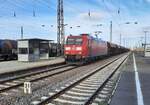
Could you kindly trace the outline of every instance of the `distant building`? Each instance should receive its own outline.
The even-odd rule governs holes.
[[[18,40],[18,61],[37,61],[41,59],[49,59],[49,43],[53,40],[48,40],[33,38],[35,39],[24,39]]]
[[[144,44],[144,56],[146,57],[150,57],[150,44]]]

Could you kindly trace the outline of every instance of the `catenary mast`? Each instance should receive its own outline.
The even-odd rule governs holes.
[[[63,0],[58,0],[57,14],[57,42],[58,48],[57,46],[59,52],[61,48],[61,55],[63,52],[64,44],[65,40],[64,31],[64,15],[63,4]]]

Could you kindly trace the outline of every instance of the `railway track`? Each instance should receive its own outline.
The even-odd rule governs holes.
[[[3,81],[9,78],[15,78],[13,77],[19,76],[23,74],[25,75],[26,74],[33,73],[47,69],[49,69],[57,66],[61,66],[65,65],[65,62],[63,62],[59,63],[50,65],[45,65],[38,67],[31,68],[27,68],[23,70],[8,72],[0,74],[0,81]]]
[[[9,90],[18,89],[18,91],[21,86],[21,91],[22,89],[21,85],[22,87],[24,84],[24,82],[37,82],[39,80],[45,79],[50,77],[53,76],[69,71],[73,70],[71,69],[79,68],[75,66],[64,65],[60,65],[57,67],[53,67],[51,68],[47,67],[47,69],[44,69],[44,67],[41,71],[37,70],[39,71],[32,70],[34,71],[26,74],[22,74],[18,76],[7,78],[9,79],[0,80],[0,95],[1,93],[3,94],[4,92],[4,96],[6,92],[6,95],[8,91],[9,93]],[[61,69],[66,69],[64,70],[59,70]]]
[[[46,96],[41,97],[41,98],[31,102],[32,105],[84,105],[95,104],[93,103],[97,96],[99,92],[103,90],[103,89],[106,85],[116,73],[118,69],[124,62],[127,59],[128,55],[124,55],[123,57],[120,57],[107,63],[104,65],[95,69],[81,77],[69,83],[64,86],[60,87],[60,89],[56,89],[55,91],[52,91]]]
[[[76,66],[62,65],[63,66],[53,67],[51,69],[47,69],[35,72],[34,72],[27,74],[22,75],[8,79],[2,80],[0,82],[0,93],[2,93],[10,90],[13,89],[17,88],[24,85],[24,82],[36,82],[36,81],[44,79],[52,76],[66,72],[71,70],[77,68]]]

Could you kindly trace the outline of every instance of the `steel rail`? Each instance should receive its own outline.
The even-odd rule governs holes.
[[[85,103],[84,105],[88,105],[92,104],[93,101],[96,97],[101,90],[102,92],[102,90],[108,82],[113,76],[124,62],[125,62],[129,55],[128,55],[118,66],[109,76],[109,77],[105,79],[105,80],[93,94],[90,98],[89,96],[89,98]]]
[[[123,58],[121,57],[123,56],[119,57],[113,60],[98,68],[94,71],[91,72],[93,73],[90,73],[83,77],[77,81],[73,83],[67,87],[59,91],[55,94],[54,94],[46,99],[38,103],[37,105],[44,105],[49,103],[54,99],[55,99],[70,89],[74,87],[86,79],[100,71],[102,69],[113,63],[113,62],[119,60],[117,59]]]
[[[27,81],[29,82],[33,82],[44,79],[50,77],[60,74],[65,72],[72,71],[70,70],[74,69],[79,67],[74,67],[64,70],[54,73],[44,76],[38,77]],[[18,84],[8,87],[1,89],[0,88],[0,93],[2,93],[11,89],[17,88],[18,87],[24,85],[24,83],[18,83]]]
[[[31,76],[36,75],[47,72],[53,71],[54,70],[63,68],[69,66],[67,65],[63,65],[58,67],[53,67],[53,68],[39,71],[26,74],[14,77],[9,79],[2,80],[1,79],[0,84],[6,83],[4,82],[9,82],[15,80],[20,79]]]
[[[25,73],[31,70],[33,71],[37,71],[37,69],[44,69],[45,68],[58,66],[66,64],[65,62],[61,62],[59,63],[47,65],[42,65],[38,67],[33,67],[24,69],[20,71],[12,71],[4,73],[2,73],[1,72],[0,77],[12,75],[18,73],[16,74],[24,73],[25,71]]]

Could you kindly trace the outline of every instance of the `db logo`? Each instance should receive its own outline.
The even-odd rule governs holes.
[[[75,50],[75,47],[73,47],[72,50]]]
[[[74,45],[72,48],[72,50],[75,50],[76,49]]]

